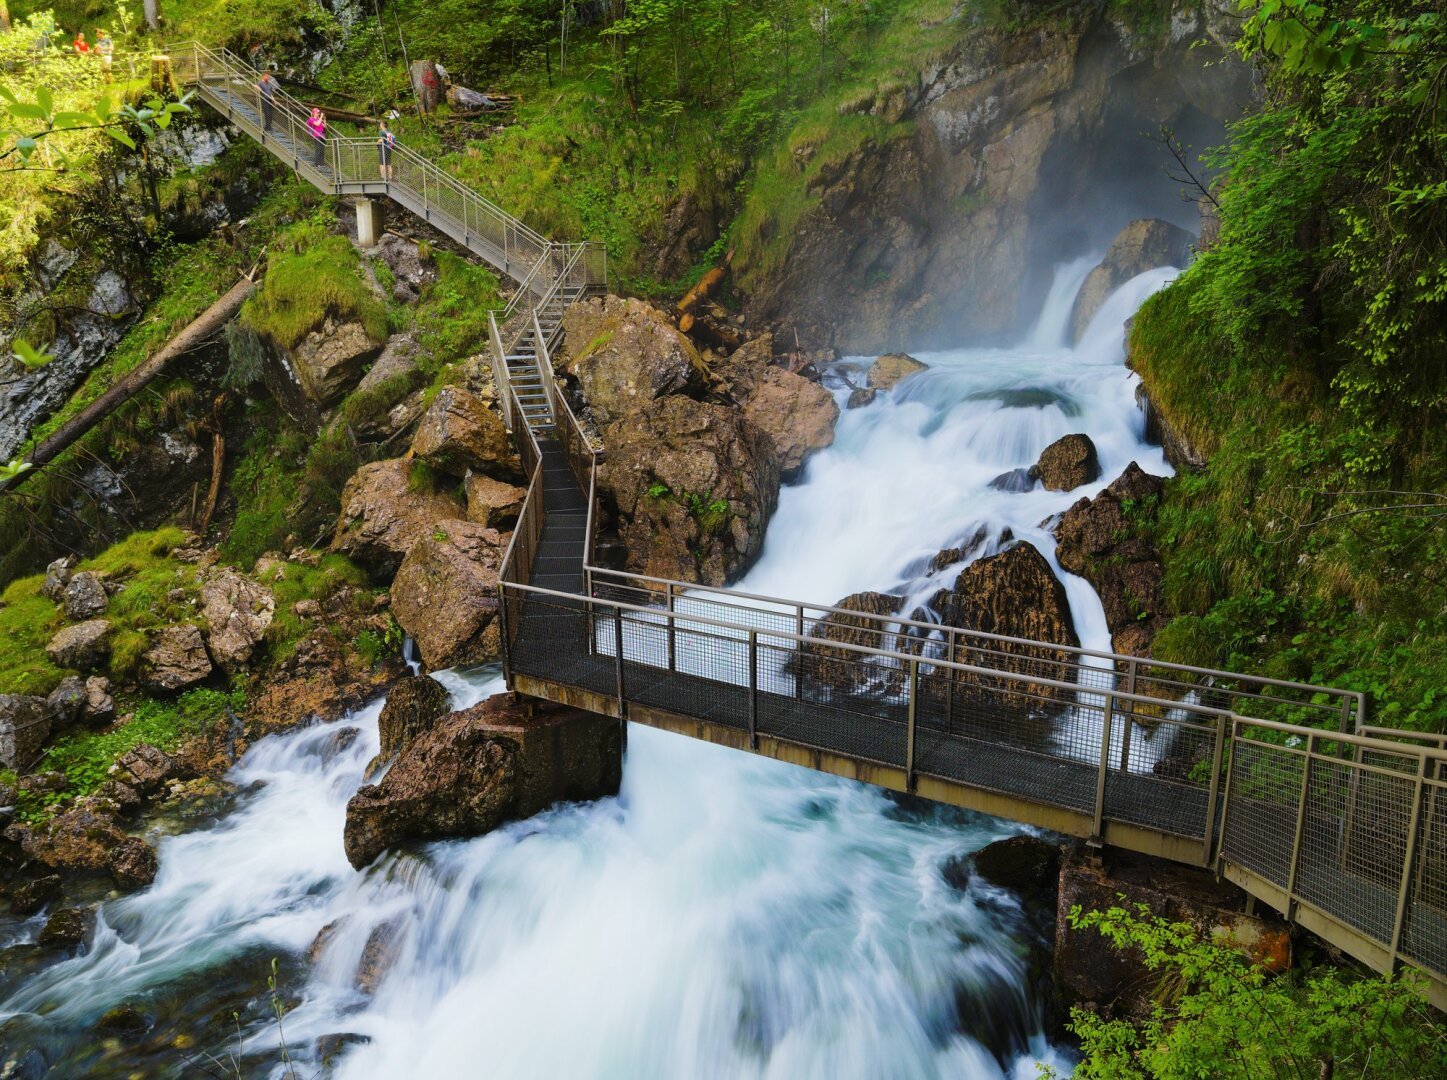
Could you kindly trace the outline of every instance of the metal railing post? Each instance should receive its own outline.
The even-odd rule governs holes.
[[[911,659],[910,666],[908,698],[905,769],[907,790],[911,792],[915,791],[915,771],[916,737],[919,688],[919,659]]]
[[[1424,753],[1419,760],[1419,766],[1413,787],[1413,800],[1406,839],[1404,867],[1401,877],[1395,910],[1389,962],[1395,965],[1399,958],[1401,940],[1405,927],[1407,907],[1414,867],[1425,785],[1430,757]]]
[[[667,649],[668,671],[676,671],[676,631],[675,608],[675,592],[673,583],[669,582],[667,586]]]
[[[1125,727],[1123,732],[1120,765],[1120,771],[1129,773],[1129,758],[1134,722],[1134,703],[1132,702],[1126,715]],[[1133,696],[1136,692],[1138,663],[1133,659],[1127,664],[1127,678],[1126,693]]]
[[[946,667],[945,672],[946,683],[945,698],[945,709],[947,724],[947,732],[953,735],[953,711],[955,679],[955,675],[952,669]],[[945,658],[948,663],[953,663],[955,658],[955,629],[951,626],[948,631]]]
[[[1221,800],[1221,808],[1217,831],[1219,839],[1215,853],[1215,871],[1220,874],[1220,863],[1224,853],[1224,844],[1227,824],[1229,819],[1233,785],[1235,751],[1235,746],[1238,736],[1239,719],[1233,715],[1230,721],[1229,739],[1232,746],[1231,758],[1232,766],[1228,766],[1225,787]]]
[[[750,748],[757,751],[759,746],[757,726],[758,712],[758,674],[757,651],[757,630],[750,630],[748,637],[749,721]]]
[[[1093,835],[1100,838],[1103,834],[1107,772],[1109,767],[1110,745],[1115,698],[1114,692],[1110,692],[1106,694],[1102,712],[1102,731],[1093,819]]]
[[[513,678],[509,642],[509,629],[507,617],[507,596],[504,583],[499,581],[497,588],[499,601],[498,614],[501,660],[505,683],[510,691],[513,687]]]
[[[796,636],[794,644],[797,662],[795,666],[794,691],[795,700],[802,700],[804,665],[803,643],[802,639],[804,635],[804,617],[802,604],[795,604],[795,632]]]
[[[1283,913],[1288,922],[1293,922],[1297,903],[1295,895],[1295,888],[1298,875],[1301,850],[1305,832],[1307,803],[1309,794],[1313,759],[1316,743],[1316,734],[1307,736],[1303,767],[1303,774],[1298,797],[1298,812],[1287,876],[1286,887],[1287,910]]]
[[[1219,784],[1226,739],[1226,716],[1216,716],[1216,733],[1208,792],[1206,820],[1203,824],[1203,853],[1202,866],[1209,866],[1213,858],[1215,846],[1217,842],[1217,824],[1219,816],[1218,799]],[[1128,735],[1130,721],[1128,720],[1126,730]]]
[[[623,619],[623,612],[621,608],[615,607],[614,611],[615,649],[616,693],[619,703],[619,715],[623,716],[625,712],[624,655],[624,642],[622,625]]]

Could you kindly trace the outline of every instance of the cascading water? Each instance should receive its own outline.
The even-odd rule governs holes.
[[[639,727],[632,730],[620,798],[558,809],[483,837],[384,858],[361,875],[350,870],[340,846],[345,803],[376,747],[376,704],[343,721],[262,740],[234,771],[235,805],[210,827],[162,840],[158,881],[145,892],[104,905],[94,941],[83,954],[37,971],[0,973],[0,1043],[33,1048],[39,1076],[176,1075],[216,1054],[213,1075],[229,1075],[233,1051],[243,1075],[282,1076],[281,1039],[299,1059],[314,1059],[317,1037],[342,1033],[336,1076],[673,1077],[1026,1077],[1060,1056],[1045,1043],[1027,972],[1029,925],[1013,897],[976,879],[957,890],[939,872],[948,859],[1020,830],[1007,822],[898,800],[874,789]],[[988,486],[998,474],[1032,463],[1046,444],[1074,430],[1091,434],[1108,481],[1134,459],[1151,472],[1167,472],[1159,450],[1145,446],[1121,352],[1121,322],[1169,272],[1144,274],[1113,295],[1076,349],[1061,344],[1071,302],[1088,263],[1064,267],[1030,342],[1016,349],[966,349],[924,356],[931,368],[840,420],[835,446],[812,459],[803,482],[784,493],[761,559],[740,588],[825,602],[865,589],[902,591],[920,601],[941,584],[926,572],[935,552],[982,534],[975,555],[988,552],[1006,527],[1053,559],[1053,541],[1041,524],[1092,490],[1006,492]],[[1098,649],[1109,642],[1099,602],[1084,581],[1063,577],[1082,642]],[[500,689],[495,671],[439,674],[460,707]],[[126,1005],[152,1026],[139,1040],[97,1031],[97,1021]],[[278,997],[293,1007],[280,1026],[265,1019],[271,957],[281,957]],[[363,730],[349,746],[333,736],[349,723]],[[358,963],[373,970],[371,993],[358,986]],[[242,1016],[239,1044],[227,1038],[233,1012]]]

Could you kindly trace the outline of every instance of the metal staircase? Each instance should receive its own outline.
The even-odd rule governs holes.
[[[327,136],[320,153],[305,125],[309,108],[277,87],[272,97],[270,122],[264,122],[258,71],[230,51],[189,43],[171,49],[172,76],[312,185],[333,196],[386,197],[429,224],[518,284],[510,305],[494,315],[492,338],[493,368],[500,403],[510,430],[519,418],[532,430],[549,431],[555,423],[551,364],[546,361],[561,329],[562,312],[573,302],[606,286],[606,252],[600,244],[555,244],[403,144],[395,146],[389,178],[381,175],[375,136],[356,138]]]

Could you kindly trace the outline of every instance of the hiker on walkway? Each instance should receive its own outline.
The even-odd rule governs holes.
[[[313,107],[305,124],[315,143],[314,163],[317,167],[322,165],[326,135],[327,122],[319,107]]]
[[[73,42],[73,48],[77,55],[85,56],[90,53],[90,47],[85,38],[84,32],[79,30]]]
[[[112,80],[112,66],[114,50],[114,43],[105,30],[97,30],[96,42],[93,50],[100,59],[105,82],[109,84]]]
[[[379,157],[379,168],[381,179],[385,182],[390,183],[392,176],[392,167],[391,162],[392,152],[396,145],[395,136],[384,119],[379,122],[379,136],[377,141]]]
[[[274,109],[274,99],[277,84],[268,70],[262,73],[258,86],[263,131],[270,130]]]

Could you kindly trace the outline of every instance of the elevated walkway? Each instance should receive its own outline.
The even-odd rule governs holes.
[[[593,565],[597,466],[603,455],[550,382],[552,424],[516,430],[532,485],[501,576],[505,670],[514,690],[1106,844],[1214,869],[1255,897],[1378,971],[1407,965],[1425,974],[1433,1004],[1447,1009],[1447,739],[1365,726],[1360,694],[1035,642],[627,574]],[[821,636],[844,614],[855,628],[847,642]]]

